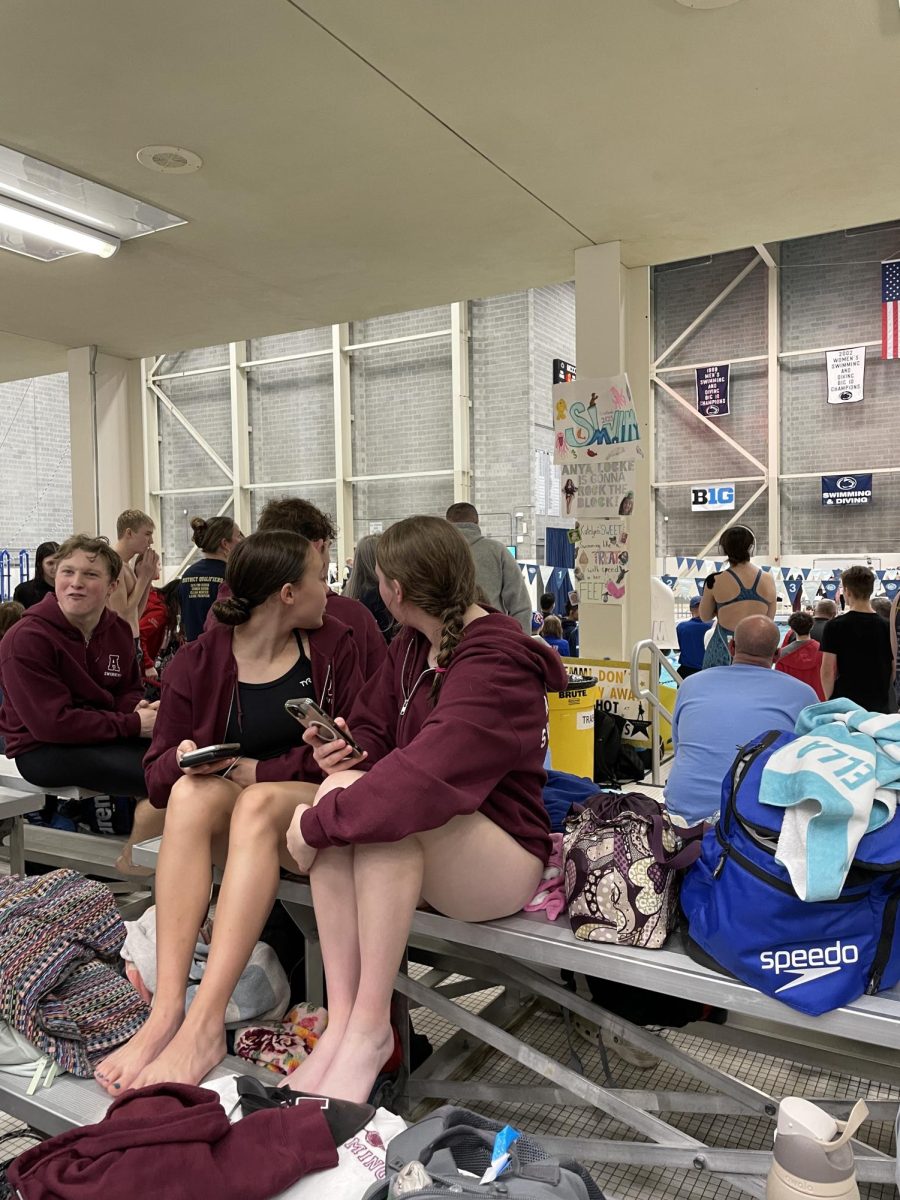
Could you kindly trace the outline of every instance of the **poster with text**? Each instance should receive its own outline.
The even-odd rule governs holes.
[[[843,404],[863,401],[866,346],[848,348],[826,351],[827,379],[827,403],[832,404]]]
[[[575,566],[574,573],[580,600],[589,603],[622,604],[625,597],[629,563],[627,518],[614,517],[606,519],[586,518],[577,520],[569,535],[574,547]]]
[[[554,386],[552,390],[555,434],[555,462],[559,465],[575,462],[598,463],[635,456],[639,450],[640,432],[627,377],[623,374],[609,378],[579,379]]]
[[[634,504],[635,461],[631,459],[615,459],[604,463],[590,463],[570,462],[556,468],[559,473],[559,493],[561,500],[561,515],[601,518],[618,516],[625,517],[632,515]]]

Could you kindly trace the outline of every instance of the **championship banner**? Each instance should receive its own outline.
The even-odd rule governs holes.
[[[555,464],[562,465],[575,462],[602,463],[636,456],[640,439],[640,431],[627,377],[623,374],[614,377],[577,380],[556,385],[552,388],[555,435]]]
[[[826,351],[827,383],[827,403],[832,404],[854,403],[862,401],[864,396],[864,379],[866,355],[866,346],[848,348]]]
[[[697,409],[706,418],[714,418],[729,415],[729,386],[730,364],[696,368]]]

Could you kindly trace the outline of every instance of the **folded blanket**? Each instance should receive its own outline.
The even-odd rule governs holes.
[[[762,773],[759,802],[786,809],[775,859],[787,869],[799,899],[814,901],[838,898],[860,841],[865,834],[883,826],[894,817],[900,785],[900,715],[871,714],[845,697],[806,707],[797,719],[795,740],[772,755]]]

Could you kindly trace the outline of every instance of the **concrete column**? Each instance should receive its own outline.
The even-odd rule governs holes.
[[[124,509],[141,506],[145,491],[142,435],[140,362],[97,353],[95,347],[83,347],[67,353],[72,471],[73,531],[104,534],[114,541],[116,518]]]
[[[649,268],[626,268],[621,264],[620,243],[614,242],[575,251],[576,304],[576,364],[579,378],[628,374],[640,429],[642,457],[637,460],[634,509],[629,526],[629,572],[624,605],[583,604],[579,609],[581,656],[628,660],[634,642],[651,635],[650,578],[655,566],[655,541],[652,523],[651,484],[653,461],[650,374],[650,297]]]

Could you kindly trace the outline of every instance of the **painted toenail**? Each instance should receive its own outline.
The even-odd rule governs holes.
[[[112,1085],[116,1089],[120,1089],[121,1085],[117,1082]]]

